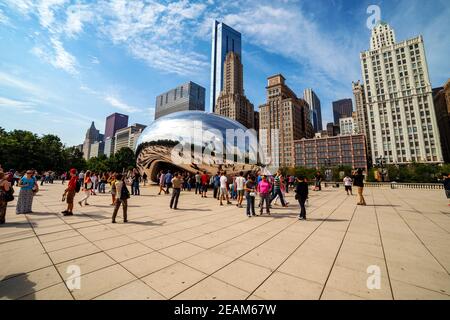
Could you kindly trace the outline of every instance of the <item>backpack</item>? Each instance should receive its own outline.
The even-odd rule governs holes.
[[[80,191],[81,187],[81,183],[79,179],[76,181],[75,192],[78,193]]]
[[[121,189],[120,200],[125,200],[130,198],[130,193],[127,187],[125,182],[124,181]]]

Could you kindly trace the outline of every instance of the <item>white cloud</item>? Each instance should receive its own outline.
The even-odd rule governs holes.
[[[77,63],[77,59],[71,54],[64,49],[62,42],[58,39],[54,38],[50,38],[51,48],[42,46],[36,46],[30,51],[39,58],[52,65],[56,68],[61,69],[67,72],[72,75],[76,75],[80,72],[76,69]]]
[[[107,101],[110,105],[119,109],[126,112],[133,113],[142,111],[140,109],[129,105],[121,101],[117,98],[111,95],[107,95],[109,96],[105,96],[105,101]]]
[[[26,101],[22,101],[8,98],[0,96],[0,107],[8,108],[6,109],[9,110],[14,110],[19,111],[22,113],[36,113],[35,106],[32,102]]]
[[[0,24],[9,25],[10,25],[10,21],[8,17],[4,14],[1,8],[0,9]]]
[[[84,23],[92,21],[94,17],[94,15],[91,9],[90,5],[77,4],[68,7],[66,11],[67,18],[65,23],[64,30],[69,37],[73,37],[82,32],[83,30]]]

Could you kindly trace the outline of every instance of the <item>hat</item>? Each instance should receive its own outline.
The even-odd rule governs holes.
[[[75,168],[71,168],[73,169],[70,169],[70,173],[72,174],[76,174],[77,170]]]

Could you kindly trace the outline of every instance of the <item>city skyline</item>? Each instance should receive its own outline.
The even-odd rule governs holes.
[[[222,21],[241,33],[245,68],[244,83],[249,100],[257,107],[265,102],[265,83],[268,76],[279,73],[285,75],[288,85],[299,97],[305,88],[312,88],[321,100],[323,123],[332,122],[331,101],[353,96],[351,82],[360,79],[359,53],[369,49],[370,30],[366,26],[368,2],[358,3],[335,1],[334,5],[327,3],[289,3],[249,2],[239,7],[186,1],[142,7],[138,3],[120,6],[120,1],[103,8],[101,4],[80,2],[54,6],[34,5],[24,1],[7,1],[0,5],[0,38],[9,50],[0,52],[0,109],[11,111],[6,113],[0,126],[6,129],[26,129],[40,134],[55,133],[68,145],[80,144],[91,121],[95,121],[98,128],[103,128],[105,115],[115,112],[130,114],[130,123],[138,122],[149,124],[153,121],[155,96],[185,81],[195,81],[207,89],[210,85],[211,21],[215,19]],[[449,18],[450,6],[444,0],[424,3],[407,1],[396,4],[381,1],[377,3],[381,9],[381,18],[395,28],[397,42],[423,34],[432,87],[441,87],[448,77],[449,63],[445,58],[448,52],[444,22]],[[179,21],[179,26],[168,26],[166,34],[161,34],[161,21]],[[109,18],[102,26],[94,16],[94,12],[100,13],[102,8]],[[146,25],[142,30],[128,18],[131,14]],[[147,35],[156,45],[142,42]],[[306,36],[301,30],[306,30],[317,38]],[[144,14],[150,11],[154,13],[154,20]],[[293,38],[300,40],[298,44],[292,43]]]

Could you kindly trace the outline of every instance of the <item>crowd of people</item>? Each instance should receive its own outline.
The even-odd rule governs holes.
[[[260,214],[271,214],[270,209],[279,200],[282,207],[288,207],[289,203],[286,198],[289,188],[293,188],[300,208],[299,217],[300,221],[306,219],[306,205],[309,194],[309,183],[307,178],[303,176],[295,177],[291,175],[284,176],[279,169],[274,175],[261,172],[244,175],[243,171],[231,177],[224,169],[210,176],[206,171],[193,173],[183,172],[172,172],[168,170],[159,172],[157,179],[159,187],[158,195],[171,193],[170,204],[171,209],[177,210],[180,199],[181,191],[187,191],[199,195],[203,198],[208,198],[208,191],[212,189],[212,197],[217,200],[220,206],[235,204],[239,208],[243,208],[245,199],[246,216],[251,217],[256,215],[256,197],[260,198],[257,206]],[[88,199],[98,193],[106,193],[106,186],[111,196],[111,206],[113,206],[112,223],[116,223],[116,218],[121,205],[123,212],[123,221],[127,223],[127,212],[129,195],[140,196],[140,184],[147,185],[147,176],[145,172],[142,176],[136,168],[125,173],[80,171],[73,169],[66,173],[62,173],[59,177],[64,185],[68,181],[62,197],[67,204],[66,209],[61,213],[65,216],[72,216],[74,209],[74,200],[77,193],[81,193],[81,197],[78,203],[81,207],[90,205]],[[5,223],[7,203],[14,199],[14,186],[19,188],[16,207],[16,214],[32,213],[33,198],[44,183],[52,184],[57,175],[50,170],[39,174],[34,170],[28,170],[22,174],[14,170],[4,172],[0,165],[0,225]],[[362,169],[357,169],[350,175],[346,175],[343,179],[346,195],[353,195],[352,186],[358,187],[358,205],[367,205],[363,195],[364,185],[364,175]],[[314,176],[313,191],[321,191],[322,176],[319,170]],[[450,174],[445,178],[444,185],[447,198],[450,198]]]

